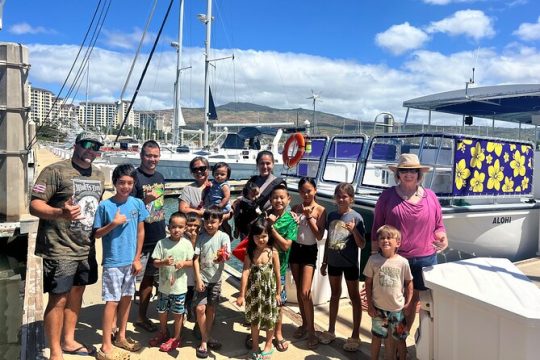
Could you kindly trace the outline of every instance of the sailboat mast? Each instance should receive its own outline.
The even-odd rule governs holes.
[[[178,146],[179,128],[181,122],[180,120],[182,116],[181,112],[180,103],[180,84],[181,62],[182,53],[183,35],[184,2],[184,0],[180,0],[179,19],[178,33],[177,54],[176,75],[174,93],[175,98],[174,101],[174,112],[173,135],[173,144]]]
[[[204,20],[206,27],[205,55],[205,68],[204,91],[204,146],[209,146],[209,117],[208,119],[209,111],[209,86],[208,81],[209,59],[210,46],[211,34],[212,10],[212,0],[207,0],[207,14]]]

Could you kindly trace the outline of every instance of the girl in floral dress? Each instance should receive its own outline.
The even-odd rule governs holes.
[[[273,352],[272,343],[274,329],[278,316],[278,305],[280,301],[281,284],[280,279],[280,267],[278,253],[272,246],[266,221],[262,218],[251,225],[247,250],[247,255],[244,260],[244,264],[242,276],[240,293],[236,302],[238,306],[246,305],[245,315],[247,323],[251,324],[252,350],[251,359],[270,359]],[[262,353],[259,348],[259,333],[261,329],[266,331],[266,341]]]

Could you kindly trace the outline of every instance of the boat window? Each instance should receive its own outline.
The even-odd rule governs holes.
[[[362,151],[364,142],[364,138],[341,138],[335,137],[332,141],[327,156],[322,178],[324,181],[341,182],[345,182],[352,183],[358,167],[359,161]]]
[[[309,138],[310,148],[306,145],[306,150],[298,165],[292,168],[288,169],[284,168],[282,175],[289,177],[306,177],[317,178],[318,174],[319,165],[324,153],[325,148],[328,142],[328,138],[324,137],[325,138]]]

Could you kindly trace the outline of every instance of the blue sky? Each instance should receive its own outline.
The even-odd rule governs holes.
[[[244,101],[281,108],[311,108],[311,90],[321,95],[318,110],[370,121],[380,111],[391,111],[399,120],[404,114],[402,101],[431,93],[462,88],[471,75],[471,67],[476,66],[476,86],[512,83],[540,83],[540,4],[532,0],[339,0],[333,1],[309,0],[213,0],[212,59],[235,54],[235,59],[216,62],[209,75],[217,105],[233,101]],[[30,50],[32,84],[58,93],[99,0],[71,1],[7,0],[4,6],[1,39],[25,44]],[[103,101],[117,101],[153,0],[112,0],[109,13],[91,59],[89,99]],[[140,109],[171,107],[176,54],[169,44],[176,39],[179,0],[175,0],[172,11],[136,106]],[[184,50],[183,65],[193,67],[182,73],[182,106],[202,106],[204,27],[195,16],[206,11],[206,0],[185,0]],[[125,98],[130,98],[169,1],[160,0],[139,62]],[[85,98],[82,89],[74,101]]]

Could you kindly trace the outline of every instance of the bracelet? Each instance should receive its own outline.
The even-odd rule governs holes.
[[[321,265],[327,265],[327,262],[322,262]]]

